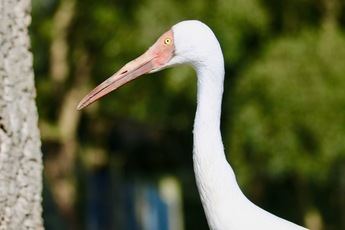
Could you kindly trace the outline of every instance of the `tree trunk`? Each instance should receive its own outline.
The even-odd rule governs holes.
[[[36,94],[34,85],[33,62],[33,57],[29,50],[30,42],[28,31],[28,27],[31,21],[30,13],[31,7],[31,0],[0,0],[0,229],[43,229],[41,198],[42,186],[42,160],[40,136],[38,128],[38,116],[35,101]]]

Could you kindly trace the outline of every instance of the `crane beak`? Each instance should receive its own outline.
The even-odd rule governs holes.
[[[150,57],[146,52],[145,54],[134,60],[128,63],[124,66],[117,72],[95,88],[82,99],[78,105],[76,109],[80,110],[86,107],[107,94],[125,84],[137,78],[142,75],[147,73],[153,70],[154,66],[152,62],[153,57]]]
[[[117,72],[95,88],[81,100],[77,107],[78,111],[84,108],[112,91],[133,80],[149,72],[163,68],[166,63],[173,57],[174,53],[174,45],[170,43],[168,47],[164,42],[167,36],[172,38],[172,29],[162,35],[153,46],[142,55],[134,60],[128,63],[124,66]]]

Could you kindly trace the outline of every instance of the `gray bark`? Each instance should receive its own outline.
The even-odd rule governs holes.
[[[31,19],[30,15],[31,5],[31,0],[0,0],[0,229],[43,229],[41,198],[42,186],[42,160],[40,136],[38,128],[38,116],[35,101],[36,94],[34,85],[33,62],[33,57],[29,50],[30,44],[28,29]]]

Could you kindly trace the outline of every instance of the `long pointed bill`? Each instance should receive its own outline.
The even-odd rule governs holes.
[[[134,60],[128,63],[117,72],[95,88],[81,100],[77,107],[78,111],[86,107],[107,94],[125,84],[139,77],[140,76],[149,72],[154,68],[152,61],[155,58],[150,56],[146,53]]]
[[[154,45],[142,55],[136,59],[128,63],[117,72],[109,78],[94,89],[81,100],[77,107],[78,111],[84,108],[112,91],[144,74],[148,73],[153,70],[157,69],[163,66],[173,57],[174,51],[174,47],[172,38],[174,33],[170,30],[162,35]]]

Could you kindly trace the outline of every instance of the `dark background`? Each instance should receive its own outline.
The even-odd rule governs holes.
[[[160,226],[166,226],[166,207],[159,194],[161,182],[169,177],[180,193],[181,214],[185,229],[208,229],[195,183],[192,165],[192,132],[196,101],[196,76],[191,68],[181,66],[144,77],[114,92],[81,112],[75,109],[80,99],[90,90],[117,71],[121,66],[143,53],[164,32],[177,22],[188,19],[198,19],[210,26],[220,41],[224,53],[226,73],[222,121],[222,132],[228,160],[234,169],[241,188],[252,201],[272,213],[312,229],[345,229],[345,27],[344,0],[247,0],[212,0],[206,1],[164,0],[95,1],[85,0],[34,0],[32,10],[31,38],[36,79],[37,97],[44,156],[44,216],[46,229],[155,229],[142,223],[137,210],[143,201],[154,204],[142,207],[157,207]]]

